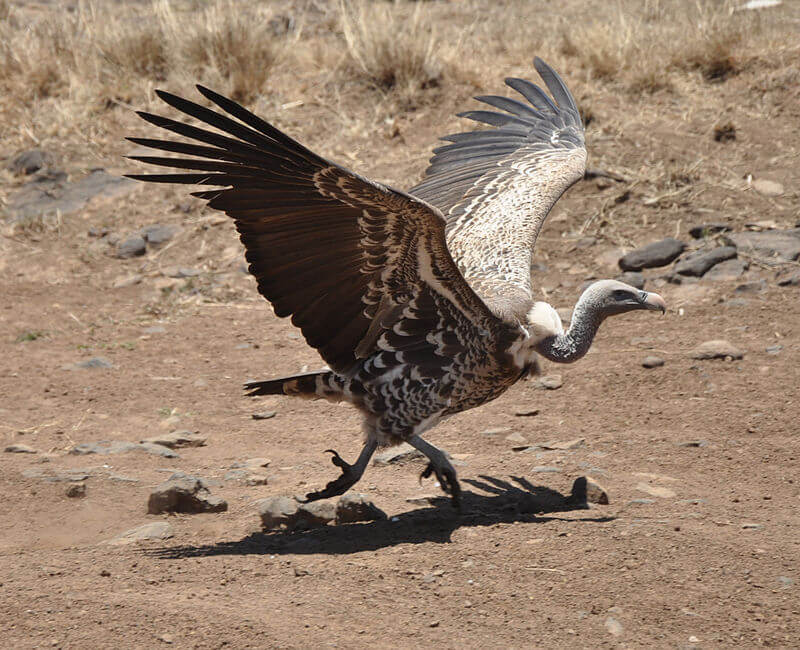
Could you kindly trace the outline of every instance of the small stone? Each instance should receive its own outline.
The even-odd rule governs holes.
[[[233,468],[241,468],[254,470],[268,467],[271,463],[271,459],[260,457],[252,458],[243,461],[237,461],[230,466]]]
[[[185,476],[170,479],[158,486],[151,492],[148,502],[148,514],[160,514],[168,512],[197,513],[206,512],[223,512],[227,510],[227,502],[211,494],[202,479],[192,476]]]
[[[645,279],[642,273],[635,271],[628,271],[619,275],[615,278],[616,280],[632,286],[640,290],[643,290],[645,285]]]
[[[171,527],[167,522],[155,522],[142,525],[124,532],[107,541],[106,544],[115,546],[131,544],[139,541],[155,539],[160,540],[171,538],[173,535]]]
[[[759,293],[767,289],[766,283],[767,282],[763,279],[747,282],[746,282],[737,286],[734,290],[736,294],[751,293]]]
[[[768,262],[777,262],[782,263],[794,261],[800,258],[800,237],[798,233],[799,228],[794,230],[771,230],[760,232],[744,232],[723,235],[722,239],[728,244],[735,246],[737,250],[745,254],[761,258]]]
[[[425,458],[424,454],[407,443],[403,443],[385,451],[375,455],[373,462],[374,465],[385,465],[402,463],[413,460],[421,459]]]
[[[690,643],[694,643],[692,644],[699,643],[699,638],[693,635],[691,636],[689,636],[688,641]]]
[[[781,196],[784,192],[784,188],[782,184],[778,182],[766,179],[759,178],[752,182],[752,187],[759,193],[766,196],[773,197]]]
[[[172,224],[154,224],[140,229],[140,236],[149,244],[157,247],[167,242],[182,231],[182,227]]]
[[[537,415],[540,413],[540,409],[534,408],[532,409],[522,409],[515,412],[514,415],[518,417],[532,417]]]
[[[125,259],[144,255],[146,252],[146,242],[141,236],[135,235],[123,240],[117,247],[117,258]]]
[[[142,274],[130,274],[132,275],[121,276],[116,279],[112,284],[112,288],[119,289],[128,287],[133,286],[142,282],[143,278]]]
[[[618,637],[622,635],[624,631],[623,626],[614,617],[608,616],[605,621],[605,626],[608,632],[613,636]]]
[[[85,483],[81,482],[75,482],[69,484],[66,488],[65,495],[70,498],[83,498],[86,494],[86,487]]]
[[[34,454],[38,453],[37,450],[27,445],[19,443],[15,443],[5,447],[4,451],[8,453],[21,453]]]
[[[286,526],[287,527],[296,515],[299,504],[295,499],[287,496],[274,496],[257,502],[259,514],[261,519],[262,527],[266,530],[272,530]]]
[[[783,587],[790,587],[794,584],[794,580],[792,578],[784,576],[778,576],[777,580],[780,582]]]
[[[704,280],[721,281],[731,281],[739,279],[749,267],[749,262],[739,259],[731,259],[719,263],[714,266],[703,276]]]
[[[655,499],[641,498],[634,499],[628,500],[628,504],[633,505],[649,505],[655,503]]]
[[[674,268],[674,272],[679,275],[697,277],[701,277],[714,266],[724,261],[737,257],[737,249],[733,246],[723,246],[707,251],[696,251],[696,253],[687,257],[676,264]]]
[[[175,266],[169,267],[163,270],[163,274],[167,277],[175,279],[181,279],[195,277],[201,274],[200,270],[188,267],[178,267]]]
[[[668,488],[650,485],[646,483],[640,482],[635,487],[639,490],[654,496],[661,498],[671,498],[676,496],[675,492]]]
[[[714,234],[731,231],[731,227],[726,224],[718,223],[709,223],[705,224],[697,225],[690,228],[689,233],[693,238],[698,239],[708,237]]]
[[[540,443],[534,446],[544,450],[569,450],[576,449],[583,446],[585,443],[585,438],[577,438],[564,441],[549,441],[544,443]]]
[[[771,356],[775,356],[779,355],[783,348],[782,344],[775,344],[765,348],[765,353]]]
[[[523,444],[527,442],[524,436],[516,432],[513,432],[505,437],[505,440],[510,442],[517,443],[521,443]]]
[[[667,265],[680,255],[686,247],[684,243],[672,238],[665,238],[629,252],[618,260],[619,267],[624,271],[639,271],[645,268],[653,268]]]
[[[409,497],[404,500],[408,503],[415,505],[421,505],[423,506],[436,504],[437,500],[441,500],[443,497],[439,495],[423,495],[421,496],[413,497]]]
[[[16,175],[30,175],[45,167],[53,162],[53,156],[49,153],[40,149],[33,149],[21,152],[12,158],[8,164],[7,169]]]
[[[69,370],[86,369],[108,369],[113,368],[113,363],[102,357],[93,357],[83,361],[81,361],[71,365],[63,366],[63,369]]]
[[[169,634],[161,634],[156,637],[156,638],[164,643],[169,644],[173,644],[174,640],[173,636]]]
[[[346,493],[339,500],[336,506],[335,517],[336,524],[352,523],[353,522],[383,520],[387,519],[386,513],[376,506],[366,495],[358,493]]]
[[[697,448],[706,447],[709,443],[705,440],[691,440],[678,443],[678,446],[684,447],[688,447]]]
[[[535,383],[536,387],[543,388],[549,390],[555,390],[559,388],[563,385],[562,375],[555,375],[551,375],[543,376],[538,378]]]
[[[98,441],[91,443],[82,443],[75,446],[70,450],[70,454],[79,455],[98,454],[103,455],[125,453],[132,451],[140,451],[168,458],[179,458],[178,454],[169,448],[162,445],[151,443],[136,443],[125,441]]]
[[[186,430],[180,430],[169,433],[144,439],[140,442],[146,445],[146,443],[164,446],[171,449],[191,447],[201,447],[206,445],[207,437],[198,433]]]
[[[263,412],[253,413],[251,417],[255,420],[262,420],[274,418],[276,414],[276,411],[261,411]]]
[[[736,139],[736,128],[730,121],[724,124],[716,125],[713,130],[713,137],[714,141],[723,143],[737,140]]]
[[[557,473],[561,471],[561,469],[557,467],[549,466],[536,466],[531,469],[531,473]]]
[[[609,505],[609,497],[607,491],[598,482],[591,478],[583,476],[576,479],[573,483],[569,500],[575,503],[581,504],[586,503],[593,503],[603,505]]]
[[[747,530],[760,530],[764,528],[765,527],[761,524],[753,523],[743,523],[741,526],[742,529]]]
[[[696,347],[690,354],[691,358],[700,360],[721,359],[729,358],[734,359],[742,359],[744,355],[743,351],[735,347],[726,340],[711,340],[703,343]]]
[[[778,276],[776,281],[777,281],[778,286],[800,286],[800,270],[795,270]]]
[[[657,357],[658,356],[649,355],[644,358],[642,362],[642,366],[649,369],[655,368],[663,366],[665,362],[663,358]]]
[[[493,437],[502,434],[507,433],[512,430],[508,427],[495,427],[497,428],[492,428],[481,431],[481,434],[488,437]]]

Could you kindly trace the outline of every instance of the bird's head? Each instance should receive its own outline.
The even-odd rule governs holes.
[[[614,280],[602,280],[593,283],[585,290],[578,303],[584,303],[602,319],[610,316],[624,313],[635,310],[656,310],[665,313],[666,309],[666,304],[663,298],[656,293],[640,290],[630,285]]]

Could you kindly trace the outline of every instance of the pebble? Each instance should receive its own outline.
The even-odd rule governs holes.
[[[33,149],[21,152],[13,157],[5,167],[15,175],[29,175],[52,163],[53,157],[50,153],[40,149]]]
[[[663,358],[651,355],[645,357],[642,362],[642,367],[650,369],[663,366],[665,362]]]
[[[259,469],[268,467],[271,463],[271,459],[260,457],[252,458],[243,461],[237,461],[231,465],[232,468]]]
[[[525,443],[528,441],[520,433],[514,432],[506,436],[505,435],[505,440],[510,442],[517,443]]]
[[[30,468],[22,472],[22,475],[27,478],[32,478],[41,479],[47,482],[76,482],[88,479],[91,472],[86,470],[78,469],[67,470],[50,473],[39,468]]]
[[[726,224],[718,223],[708,223],[691,227],[689,231],[690,236],[696,239],[704,238],[714,234],[731,231],[731,227]]]
[[[734,289],[735,293],[739,294],[746,293],[758,293],[763,291],[767,288],[765,279],[761,279],[743,283],[739,285]]]
[[[118,277],[112,284],[112,288],[119,289],[128,287],[133,286],[142,282],[143,278],[142,274],[132,274]]]
[[[33,454],[38,453],[37,450],[27,445],[19,443],[15,443],[5,447],[4,452],[11,453],[22,453]]]
[[[737,255],[737,249],[733,246],[723,246],[707,251],[697,251],[678,262],[673,269],[676,274],[686,276],[701,277],[714,266],[722,262],[735,258]]]
[[[195,277],[201,274],[201,271],[197,269],[189,267],[181,267],[173,266],[165,268],[162,273],[167,277],[175,279],[181,279]]]
[[[340,497],[336,505],[335,518],[336,523],[340,524],[364,521],[368,521],[383,520],[388,519],[386,513],[376,506],[366,495],[359,493],[346,493]]]
[[[531,473],[557,473],[561,471],[561,469],[557,467],[549,466],[536,466],[531,469]]]
[[[759,232],[747,232],[728,234],[723,235],[723,239],[727,244],[732,245],[744,253],[775,262],[790,262],[800,258],[800,229],[792,230],[771,230]]]
[[[257,505],[261,520],[263,530],[273,530],[284,527],[289,530],[304,530],[324,526],[336,519],[336,508],[332,502],[324,500],[307,503],[300,503],[293,497],[282,495],[272,497],[258,501]]]
[[[139,541],[155,539],[162,540],[171,538],[173,535],[171,526],[166,522],[154,522],[139,526],[122,533],[104,543],[115,546],[132,544]]]
[[[583,476],[576,479],[573,483],[569,500],[576,503],[593,503],[603,505],[608,505],[610,501],[607,491],[596,481],[590,477]]]
[[[664,266],[670,263],[682,253],[686,246],[682,241],[669,237],[631,251],[619,259],[618,264],[623,271],[639,271],[645,268],[651,268]]]
[[[257,420],[261,420],[270,419],[276,416],[276,411],[264,411],[260,412],[251,414],[252,419]]]
[[[375,455],[373,461],[373,465],[382,465],[397,464],[413,460],[421,459],[425,458],[424,454],[407,443],[403,443],[385,451]]]
[[[655,503],[655,499],[641,498],[634,499],[628,500],[628,504],[633,505],[647,505]]]
[[[628,271],[619,275],[614,279],[632,286],[640,290],[643,290],[645,285],[645,279],[642,273],[635,271]]]
[[[171,478],[158,486],[151,492],[148,501],[148,514],[160,514],[170,512],[192,513],[211,512],[225,512],[228,508],[227,502],[219,497],[212,495],[203,480],[194,476],[181,476]]]
[[[184,430],[180,430],[165,434],[147,438],[141,441],[142,444],[149,444],[160,445],[171,449],[191,447],[201,447],[206,445],[207,437],[195,432]]]
[[[146,252],[146,244],[145,239],[138,235],[133,235],[123,240],[118,244],[116,254],[119,259],[126,259],[138,256],[143,256]]]
[[[110,441],[105,440],[89,443],[82,443],[75,446],[70,450],[69,454],[80,455],[96,454],[103,455],[125,453],[132,451],[143,451],[150,454],[168,458],[180,458],[177,453],[165,446],[148,442],[140,443],[136,443],[124,441]]]
[[[731,259],[719,263],[712,267],[703,277],[705,280],[722,281],[732,281],[740,278],[749,267],[749,262],[739,259]]]
[[[743,523],[741,526],[742,529],[747,530],[760,530],[764,528],[765,527],[761,524],[753,523]]]
[[[86,484],[82,482],[75,482],[69,484],[66,488],[65,495],[70,498],[80,498],[85,497],[86,493]]]
[[[92,357],[92,358],[61,367],[65,370],[92,369],[108,369],[113,368],[113,364],[103,357]]]
[[[635,486],[635,489],[642,491],[656,497],[663,498],[671,498],[676,496],[676,493],[671,489],[664,487],[651,485],[641,482]]]
[[[742,359],[745,352],[737,348],[727,341],[722,339],[707,341],[696,347],[690,354],[691,358],[699,360],[722,359],[730,358],[731,359]]]
[[[697,448],[706,447],[709,443],[705,440],[700,439],[696,440],[691,440],[678,443],[678,446],[685,447],[692,447]]]
[[[795,270],[778,276],[777,281],[778,286],[800,286],[800,270]]]
[[[783,347],[781,344],[776,344],[771,346],[766,347],[765,350],[766,354],[773,356],[777,356],[782,351]]]
[[[760,178],[752,181],[752,187],[759,193],[765,196],[774,197],[781,196],[784,192],[784,188],[781,183],[766,179]]]
[[[622,635],[624,631],[623,626],[614,617],[608,616],[605,621],[605,626],[608,632],[613,636],[617,637]]]
[[[538,415],[540,412],[540,410],[536,408],[532,409],[524,409],[516,411],[514,415],[518,417],[530,417]]]
[[[180,226],[169,224],[155,224],[142,228],[139,232],[140,236],[149,244],[156,246],[160,246],[167,242],[183,230]]]
[[[555,390],[559,388],[563,385],[562,375],[549,375],[540,377],[536,380],[535,385],[537,387],[549,390]]]

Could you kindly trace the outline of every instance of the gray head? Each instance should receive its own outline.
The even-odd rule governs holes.
[[[630,285],[614,280],[601,280],[590,285],[581,296],[576,307],[582,306],[602,320],[609,316],[620,314],[635,310],[658,310],[663,314],[666,310],[666,304],[662,297],[655,293],[640,290]]]

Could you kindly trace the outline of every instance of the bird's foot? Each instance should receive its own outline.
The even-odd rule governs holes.
[[[447,494],[451,496],[452,504],[457,510],[461,510],[461,488],[455,470],[449,462],[443,466],[436,465],[432,462],[430,462],[420,476],[420,481],[425,478],[429,478],[434,473],[443,491]]]
[[[325,452],[333,454],[331,462],[342,470],[342,474],[336,479],[328,483],[323,490],[307,493],[304,502],[306,503],[343,494],[359,480],[363,472],[357,471],[354,466],[344,461],[335,450],[329,449]]]

